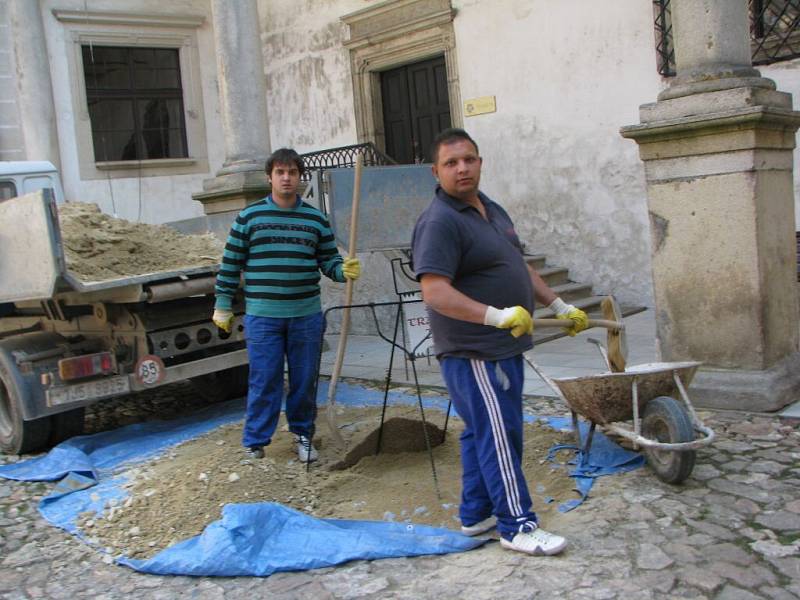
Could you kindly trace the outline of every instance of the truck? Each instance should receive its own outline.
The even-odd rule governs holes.
[[[42,189],[49,188],[53,190],[57,203],[63,202],[64,195],[59,174],[55,166],[50,161],[0,161],[0,202],[18,196]]]
[[[242,319],[243,304],[240,296],[234,303],[235,320],[230,334],[216,328],[210,320],[217,266],[205,266],[90,282],[81,281],[68,270],[59,224],[56,190],[50,187],[24,195],[0,199],[0,450],[10,455],[36,451],[82,433],[85,408],[94,403],[188,379],[204,397],[215,400],[243,394],[247,384],[247,360]]]

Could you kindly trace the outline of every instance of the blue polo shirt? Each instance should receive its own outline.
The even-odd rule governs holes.
[[[499,309],[520,305],[533,313],[534,303],[533,288],[519,239],[515,233],[513,223],[504,209],[479,191],[479,198],[486,210],[488,221],[474,208],[444,192],[441,187],[437,187],[434,199],[417,220],[412,237],[412,266],[418,280],[426,273],[442,275],[450,279],[454,288],[476,301],[494,306]],[[506,330],[449,318],[428,308],[435,353],[439,359],[448,356],[486,360],[499,360],[518,355],[532,347],[532,336],[526,335],[515,338]]]

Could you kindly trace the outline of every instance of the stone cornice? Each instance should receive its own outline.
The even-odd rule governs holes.
[[[349,26],[349,38],[343,45],[350,49],[402,36],[439,25],[451,23],[455,14],[448,0],[403,0],[382,3],[341,17],[341,21]]]
[[[155,13],[141,13],[106,11],[85,11],[53,9],[52,13],[59,22],[90,25],[111,25],[144,26],[181,28],[200,28],[205,22],[206,16],[198,14],[170,15]]]
[[[755,106],[699,115],[690,116],[621,127],[620,132],[623,137],[646,143],[660,139],[668,139],[672,137],[681,137],[689,133],[696,135],[699,130],[717,131],[745,127],[757,127],[769,129],[790,129],[794,130],[800,127],[800,112],[791,110],[765,106]]]

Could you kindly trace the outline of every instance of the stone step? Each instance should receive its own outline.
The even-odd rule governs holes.
[[[592,285],[588,284],[568,281],[568,282],[556,285],[551,287],[554,292],[566,302],[572,304],[576,301],[591,295],[592,291]]]
[[[553,267],[547,266],[543,268],[536,269],[539,274],[551,288],[558,285],[569,283],[569,272],[567,268],[561,267]]]
[[[604,296],[592,295],[589,295],[575,300],[569,303],[589,314],[597,313],[599,315],[601,311],[600,304]],[[553,318],[554,314],[547,306],[538,306],[534,312],[534,318]]]
[[[525,255],[525,259],[528,265],[538,271],[544,268],[546,264],[546,255],[540,254],[536,254],[534,255]]]

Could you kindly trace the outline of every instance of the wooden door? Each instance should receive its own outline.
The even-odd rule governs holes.
[[[446,68],[443,56],[397,68],[381,73],[381,85],[385,134],[386,138],[386,153],[399,163],[404,164],[430,162],[429,147],[437,133],[451,126]]]

